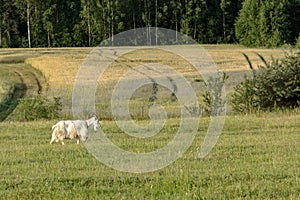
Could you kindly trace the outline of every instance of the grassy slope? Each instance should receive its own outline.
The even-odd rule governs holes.
[[[134,174],[119,172],[109,168],[99,162],[82,145],[76,145],[74,141],[69,141],[64,147],[59,144],[49,145],[51,122],[11,123],[0,123],[0,129],[2,145],[0,147],[0,195],[3,199],[32,198],[55,199],[53,198],[92,199],[128,198],[139,199],[162,199],[171,198],[186,199],[197,198],[220,199],[246,198],[257,199],[298,199],[300,194],[300,175],[299,168],[300,162],[299,114],[265,114],[261,116],[231,116],[227,117],[223,133],[213,151],[204,160],[199,160],[197,156],[208,124],[208,118],[201,119],[200,130],[193,144],[184,156],[171,165],[159,171],[143,174]],[[142,150],[156,144],[152,142],[144,143],[136,143],[133,148],[131,142],[123,139],[124,134],[115,131],[114,135],[116,142],[121,141],[123,146],[127,146],[128,150]],[[105,130],[114,129],[114,125],[109,122],[103,122]],[[172,135],[172,130],[166,133]]]
[[[46,87],[46,82],[45,78],[41,72],[35,68],[30,65],[25,63],[26,59],[37,56],[37,54],[27,50],[23,50],[19,49],[18,50],[6,49],[1,49],[0,52],[0,121],[9,118],[9,115],[13,112],[16,107],[18,103],[18,99],[27,96],[36,95],[37,93],[45,91]]]
[[[16,107],[18,103],[18,99],[27,96],[35,95],[41,92],[45,89],[45,79],[41,73],[36,69],[27,64],[23,63],[2,63],[0,66],[0,74],[1,80],[0,84],[3,89],[2,92],[0,90],[0,121],[6,119]]]

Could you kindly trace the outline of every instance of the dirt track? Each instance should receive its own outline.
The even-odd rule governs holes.
[[[1,103],[0,101],[0,121],[7,120],[5,119],[10,119],[11,115],[14,111],[18,104],[18,99],[30,96],[33,96],[43,92],[46,86],[46,80],[42,73],[38,71],[38,70],[27,64],[21,63],[5,63],[0,66],[0,71],[5,72],[6,76],[0,77],[6,85],[7,84],[10,89],[6,94]]]

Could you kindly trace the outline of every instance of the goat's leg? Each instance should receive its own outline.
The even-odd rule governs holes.
[[[52,137],[51,142],[50,140],[50,144],[54,144],[53,143],[55,140],[56,139]]]
[[[57,139],[53,133],[50,143],[51,144],[53,144],[54,141],[57,140]]]
[[[65,145],[64,141],[65,137],[65,134],[61,132],[60,131],[59,137],[58,137],[62,144],[63,145]]]
[[[63,146],[64,145],[65,145],[64,141],[64,137],[62,136],[61,135],[60,140]]]
[[[80,142],[80,139],[77,139],[77,144],[81,143]]]

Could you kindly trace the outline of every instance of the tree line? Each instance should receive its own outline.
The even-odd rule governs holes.
[[[295,44],[299,36],[300,24],[300,0],[0,0],[0,47],[75,47],[96,46],[102,41],[116,34],[127,30],[145,27],[161,27],[174,30],[188,35],[201,44],[220,43],[240,43],[247,46],[279,46],[285,44]]]

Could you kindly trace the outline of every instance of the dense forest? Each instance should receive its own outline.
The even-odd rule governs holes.
[[[178,31],[188,35],[201,44],[220,43],[239,43],[248,46],[280,46],[286,44],[294,45],[299,38],[300,22],[300,0],[0,0],[0,47],[73,47],[96,46],[102,41],[116,34],[127,30],[144,27],[161,27]]]

